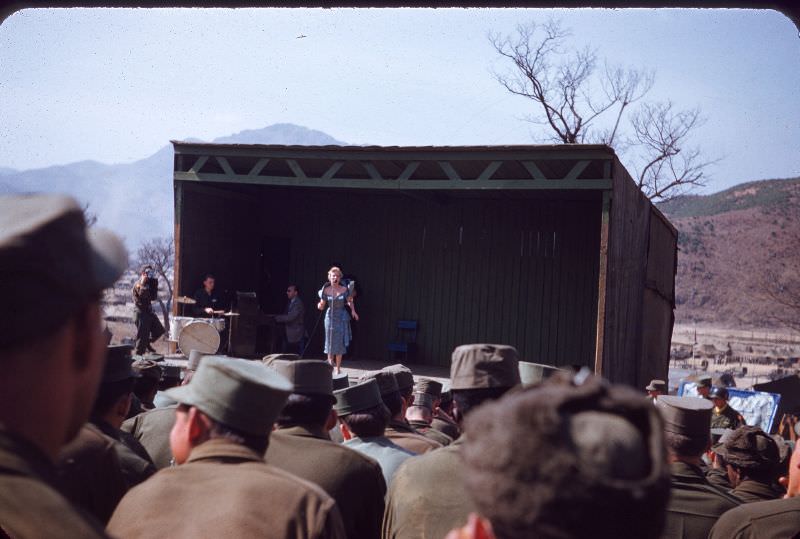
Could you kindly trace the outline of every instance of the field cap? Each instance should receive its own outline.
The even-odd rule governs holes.
[[[214,420],[243,432],[256,435],[268,435],[276,419],[292,390],[292,384],[284,377],[258,361],[212,355],[204,357],[192,379],[191,383],[166,390],[165,394],[182,404],[194,406]]]
[[[412,406],[418,406],[426,408],[431,411],[433,410],[434,398],[430,394],[422,393],[414,393],[413,398],[413,402]]]
[[[666,384],[664,380],[657,379],[653,379],[644,390],[651,391],[659,391],[667,394],[667,388]]]
[[[372,379],[373,379],[377,382],[379,390],[381,396],[384,396],[399,392],[399,389],[396,377],[393,373],[383,370],[381,370],[364,372],[358,379],[359,383]]]
[[[133,369],[132,348],[130,345],[111,345],[107,347],[107,357],[102,377],[102,383],[108,383],[117,382],[131,378],[137,378],[141,376],[138,372]]]
[[[742,426],[735,430],[719,444],[713,448],[714,452],[720,455],[729,463],[735,466],[747,469],[768,470],[777,465],[780,460],[780,452],[775,440],[757,426]]]
[[[414,393],[423,393],[431,396],[435,399],[439,399],[442,393],[443,385],[438,381],[426,378],[420,378],[414,386]]]
[[[298,360],[274,359],[264,363],[283,376],[293,384],[293,393],[309,395],[323,395],[332,397],[333,393],[332,376],[333,367],[325,361],[319,360]]]
[[[697,397],[683,397],[666,395],[659,397],[656,401],[656,406],[664,420],[664,431],[672,433],[682,435],[692,438],[705,438],[710,436],[711,413],[713,406],[709,400]]]
[[[265,364],[269,365],[271,361],[278,360],[278,359],[282,360],[293,361],[300,359],[300,356],[296,354],[286,353],[277,353],[275,354],[270,354],[263,357],[262,360]]]
[[[332,381],[333,391],[344,389],[349,387],[349,376],[345,373],[341,373],[333,375]]]
[[[701,375],[696,378],[696,385],[699,387],[711,387],[712,383],[712,377],[707,374],[703,374],[705,375]]]
[[[127,252],[121,240],[110,232],[96,228],[87,229],[82,209],[73,198],[61,195],[40,195],[0,195],[0,281],[4,286],[3,308],[0,312],[0,348],[26,342],[55,330],[87,302],[104,289],[112,285],[128,266]]]
[[[380,394],[376,379],[370,379],[334,392],[336,400],[334,408],[339,416],[345,416],[379,406],[383,405],[383,401]]]
[[[540,383],[545,379],[550,377],[555,372],[561,370],[553,366],[530,362],[519,361],[518,365],[520,377],[520,381],[524,386],[528,386]]]
[[[162,370],[158,363],[152,360],[146,359],[138,359],[133,362],[132,367],[134,371],[138,373],[141,377],[156,380],[160,380],[162,375]]]
[[[412,372],[409,368],[401,364],[395,364],[383,368],[382,371],[389,372],[394,374],[399,391],[403,392],[413,388],[414,384],[414,380]]]
[[[190,371],[196,371],[201,363],[204,357],[209,356],[198,350],[191,350],[189,354],[186,369]]]
[[[518,366],[518,354],[515,348],[507,345],[485,344],[469,344],[456,347],[452,355],[451,372],[451,390],[462,390],[501,387],[512,387],[520,384],[520,378]]]

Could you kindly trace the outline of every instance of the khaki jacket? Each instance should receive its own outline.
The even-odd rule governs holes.
[[[158,470],[169,467],[172,459],[169,437],[175,421],[175,411],[178,405],[172,405],[164,408],[157,408],[140,414],[125,421],[122,426],[122,430],[129,433],[143,445]]]
[[[800,533],[800,497],[791,498],[744,504],[723,514],[713,527],[708,539],[781,539],[795,537]]]
[[[0,426],[0,536],[6,535],[15,539],[44,539],[69,537],[92,538],[106,537],[101,527],[89,516],[75,507],[53,487],[57,484],[56,471],[48,458],[30,443],[8,432]]]
[[[395,444],[415,454],[421,454],[443,447],[441,444],[416,432],[408,423],[391,420],[383,435]]]
[[[469,512],[476,511],[463,483],[460,450],[464,440],[463,436],[450,445],[441,449],[410,459],[403,464],[394,476],[387,499],[382,534],[382,538],[411,539],[443,539],[451,529],[465,525]]]
[[[450,445],[453,441],[453,439],[442,432],[432,428],[432,426],[422,421],[409,421],[409,425],[419,434],[427,438],[435,441],[441,445],[444,446]]]
[[[121,539],[153,537],[187,538],[208,537],[312,538],[346,538],[339,512],[333,499],[317,486],[264,462],[263,457],[246,447],[224,439],[211,439],[194,448],[185,464],[162,470],[128,493],[119,504],[108,525],[108,533]]]
[[[267,463],[321,486],[336,502],[341,514],[347,537],[353,538],[374,539],[379,537],[383,515],[386,486],[380,466],[377,461],[358,452],[331,441],[323,430],[311,427],[297,426],[278,430],[272,433],[265,459]]]
[[[700,468],[683,462],[673,462],[670,466],[672,483],[664,531],[662,535],[662,539],[706,539],[711,528],[720,516],[725,512],[739,505],[739,500],[711,485],[705,478]]]

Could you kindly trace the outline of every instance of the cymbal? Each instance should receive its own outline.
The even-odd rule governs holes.
[[[178,296],[175,301],[178,303],[182,304],[186,304],[193,305],[197,303],[195,299],[185,296]]]
[[[232,312],[225,312],[227,313],[222,313],[223,316],[229,316],[227,317],[236,316],[240,316],[240,313]]]

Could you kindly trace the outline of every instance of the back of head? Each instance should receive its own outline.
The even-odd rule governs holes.
[[[317,360],[302,360],[295,358],[274,357],[268,356],[263,360],[266,365],[285,377],[293,386],[292,392],[277,419],[279,427],[287,427],[301,425],[317,428],[323,427],[329,416],[335,399],[333,393],[332,367],[328,362]]]
[[[498,398],[511,388],[520,384],[518,353],[515,348],[506,345],[488,344],[469,344],[459,346],[453,351],[451,363],[451,392],[455,403],[454,416],[457,421],[461,421],[470,411],[484,402]]]
[[[742,426],[735,430],[722,442],[721,446],[715,448],[715,452],[721,455],[727,463],[741,470],[749,477],[769,480],[780,461],[779,449],[774,439],[757,426]]]
[[[341,390],[337,390],[334,394],[336,400],[335,409],[340,418],[355,435],[362,438],[382,436],[390,418],[390,414],[381,397],[377,381],[372,377],[359,383]]]
[[[697,458],[710,446],[710,431],[711,413],[713,406],[710,401],[706,399],[693,397],[661,396],[656,402],[656,406],[664,420],[665,442],[671,454],[678,459],[685,458]]]
[[[669,491],[669,480],[658,413],[639,394],[627,388],[608,385],[598,378],[590,377],[580,385],[564,382],[561,378],[548,380],[534,388],[513,392],[476,410],[466,421],[466,440],[463,446],[466,485],[481,515],[488,518],[498,539],[612,537],[660,537]],[[627,518],[619,518],[622,507]]]

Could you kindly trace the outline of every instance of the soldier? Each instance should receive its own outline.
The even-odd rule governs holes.
[[[414,393],[413,398],[413,404],[406,411],[406,418],[409,424],[415,431],[424,436],[435,441],[443,446],[449,445],[454,440],[443,433],[432,428],[433,410],[434,403],[433,399],[430,395],[423,393]]]
[[[797,537],[800,532],[800,444],[796,444],[790,463],[789,478],[782,478],[788,488],[784,499],[751,503],[744,504],[723,514],[711,530],[709,539],[780,539],[792,537]]]
[[[140,277],[133,286],[132,295],[134,306],[134,323],[137,329],[135,351],[136,355],[144,355],[147,351],[155,352],[151,344],[163,335],[165,331],[163,326],[153,311],[151,303],[157,300],[157,280],[152,266],[146,265],[141,268]]]
[[[667,387],[666,383],[662,380],[658,379],[652,379],[648,385],[645,389],[649,397],[655,405],[655,403],[660,395],[667,394]]]
[[[414,384],[414,393],[423,393],[431,396],[433,400],[433,417],[430,423],[431,428],[446,435],[452,440],[457,439],[460,433],[456,423],[449,414],[449,408],[448,403],[451,404],[452,400],[450,393],[446,391],[447,403],[444,402],[443,384],[431,379],[425,378],[421,378]]]
[[[709,397],[714,404],[714,408],[712,412],[711,425],[712,428],[732,429],[734,430],[745,424],[743,417],[727,403],[729,395],[727,389],[723,387],[715,386],[709,391]]]
[[[0,280],[4,286],[3,306],[0,315],[0,363],[5,374],[0,377],[0,535],[17,538],[104,537],[103,529],[89,516],[74,507],[56,489],[56,471],[53,464],[62,446],[74,437],[88,418],[105,362],[105,351],[100,300],[103,289],[113,284],[127,266],[127,254],[121,241],[110,233],[97,229],[88,232],[80,206],[72,198],[52,195],[0,196]]]
[[[152,360],[144,359],[139,359],[133,363],[133,368],[135,372],[139,374],[134,383],[134,394],[137,398],[141,407],[142,411],[153,410],[155,407],[154,399],[157,393],[162,374],[162,370],[158,363]]]
[[[758,427],[752,426],[742,426],[731,433],[724,442],[715,447],[714,451],[724,459],[729,480],[733,487],[732,494],[745,503],[749,503],[777,499],[784,494],[774,486],[774,472],[779,462],[779,453],[777,445],[773,439]]]
[[[84,426],[82,434],[63,449],[59,461],[59,471],[66,496],[75,503],[85,508],[103,522],[107,521],[116,505],[128,490],[151,476],[157,470],[143,447],[126,433],[122,433],[119,428],[126,417],[130,405],[135,373],[132,369],[131,348],[125,345],[108,346],[108,356],[101,383],[88,424]],[[97,451],[97,438],[104,439],[114,450],[123,482],[119,483],[116,471],[108,478],[103,474],[109,469],[102,460],[92,460]],[[114,487],[109,486],[109,478]]]
[[[334,501],[317,486],[263,462],[272,426],[292,387],[288,381],[259,362],[219,356],[205,357],[190,384],[168,390],[179,403],[170,439],[173,455],[178,466],[162,470],[146,482],[130,491],[119,504],[107,527],[110,533],[121,538],[150,537],[167,534],[172,537],[345,537],[340,516]]]
[[[401,467],[389,489],[383,528],[383,538],[442,538],[453,528],[463,525],[469,513],[474,510],[474,504],[465,494],[460,453],[463,441],[462,437],[449,446],[411,460]],[[520,383],[517,350],[507,345],[473,344],[459,346],[453,351],[451,367],[451,389],[454,401],[454,418],[461,424],[471,411],[483,403],[499,398],[509,390]]]
[[[662,425],[657,411],[636,392],[623,386],[611,386],[593,375],[579,384],[559,376],[544,382],[537,388],[516,392],[482,407],[467,418],[462,450],[466,490],[475,503],[478,512],[471,514],[467,526],[450,534],[449,539],[538,538],[574,538],[605,537],[658,538],[664,522],[664,511],[669,494],[669,478],[662,436]],[[620,508],[624,508],[624,517],[620,518]]]
[[[442,447],[441,444],[418,433],[405,420],[406,400],[402,397],[398,388],[397,378],[395,374],[386,370],[372,371],[363,373],[359,379],[360,383],[372,378],[376,380],[383,401],[390,413],[390,421],[384,432],[385,436],[397,445],[415,454],[421,454]]]
[[[157,469],[162,469],[170,466],[173,460],[169,436],[175,421],[177,403],[156,408],[129,419],[123,423],[121,429],[130,434],[142,445],[150,456]],[[183,385],[188,384],[204,358],[209,356],[195,350],[191,350],[184,373]],[[163,394],[164,399],[169,398]],[[171,398],[169,402],[175,402]]]
[[[712,404],[707,399],[692,397],[662,396],[658,400],[656,406],[665,420],[665,442],[668,450],[672,480],[671,496],[667,509],[667,517],[665,531],[662,537],[672,539],[683,539],[706,538],[716,519],[726,511],[739,505],[740,501],[710,484],[706,479],[700,466],[702,462],[701,455],[710,445],[710,432],[709,427]]]
[[[328,362],[316,360],[301,360],[291,361],[279,359],[265,363],[292,382],[294,389],[277,420],[278,429],[272,433],[265,459],[267,463],[321,486],[336,502],[341,514],[347,537],[370,539],[379,537],[384,508],[386,486],[380,466],[377,461],[349,448],[331,441],[327,434],[337,421],[337,415],[333,410],[332,367]]]
[[[344,440],[344,445],[374,459],[380,464],[386,485],[390,485],[397,468],[406,460],[415,454],[399,446],[384,436],[384,432],[389,420],[389,412],[382,400],[376,379],[370,379],[334,393],[336,399],[335,410],[340,420],[340,427]]]
[[[696,386],[697,392],[699,396],[706,399],[710,399],[709,393],[711,389],[712,385],[712,376],[705,374],[697,377],[696,382]]]

